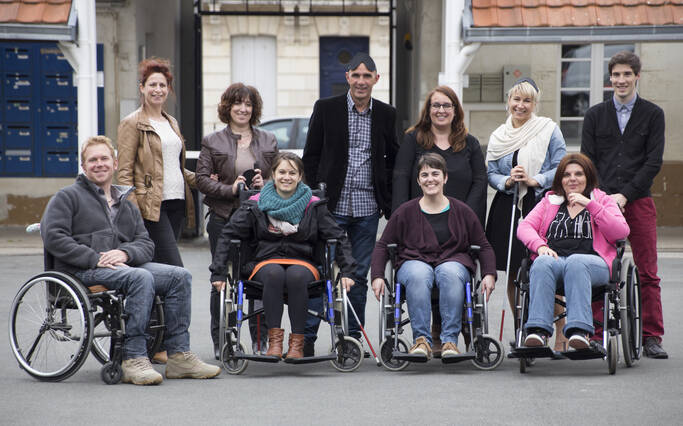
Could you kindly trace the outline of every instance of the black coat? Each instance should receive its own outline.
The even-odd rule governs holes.
[[[345,179],[348,167],[349,136],[348,123],[347,94],[318,100],[315,104],[310,120],[306,143],[303,155],[306,184],[315,189],[321,181],[326,183],[330,211],[334,210],[339,199]],[[372,176],[376,201],[381,213],[388,217],[391,210],[391,187],[393,167],[398,147],[396,131],[396,111],[392,106],[372,98],[371,157]]]
[[[258,207],[256,201],[247,201],[236,211],[223,229],[214,253],[211,269],[211,281],[225,281],[227,274],[227,264],[231,247],[230,240],[236,239],[247,245],[250,259],[243,259],[244,264],[243,273],[248,276],[257,263],[264,260],[276,258],[286,258],[303,260],[317,266],[323,263],[324,244],[327,239],[337,239],[339,243],[335,253],[336,261],[345,277],[351,277],[356,269],[355,262],[351,254],[351,248],[345,233],[337,224],[327,208],[325,200],[319,200],[311,203],[306,210],[296,233],[286,236],[268,231],[268,218]]]
[[[599,178],[600,188],[608,194],[620,193],[626,197],[628,201],[634,201],[640,198],[650,196],[650,188],[662,165],[665,137],[665,122],[663,110],[653,103],[638,96],[635,103],[623,135],[619,128],[614,103],[612,98],[590,108],[584,118],[582,134],[581,152],[587,155],[596,166]]]
[[[448,180],[444,188],[444,194],[457,199],[467,204],[475,213],[483,226],[485,222],[487,189],[487,177],[484,157],[478,140],[474,136],[467,134],[466,139],[466,145],[461,151],[455,152],[451,149],[444,151],[435,146],[428,150],[424,149],[417,141],[416,132],[413,131],[405,135],[397,156],[393,176],[393,185],[392,210],[394,211],[403,203],[411,199],[422,196],[422,192],[417,181],[417,163],[423,154],[429,152],[440,154],[447,162]]]

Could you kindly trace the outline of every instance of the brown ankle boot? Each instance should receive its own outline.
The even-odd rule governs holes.
[[[272,328],[268,330],[268,349],[265,356],[276,356],[282,358],[283,347],[284,333],[284,329],[278,328]]]
[[[286,358],[289,359],[294,359],[303,358],[304,335],[300,334],[290,333],[289,338],[288,346],[288,350]]]

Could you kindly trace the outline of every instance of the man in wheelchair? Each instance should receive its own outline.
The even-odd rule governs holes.
[[[134,188],[111,184],[117,165],[111,140],[103,136],[90,137],[83,145],[81,155],[83,174],[79,175],[74,184],[62,189],[50,200],[41,222],[41,231],[45,248],[55,259],[55,269],[75,275],[86,287],[100,285],[109,289],[120,290],[125,294],[126,331],[122,366],[123,382],[141,385],[160,384],[164,378],[153,369],[147,353],[145,332],[156,293],[165,297],[166,328],[164,344],[169,355],[165,373],[167,378],[209,378],[220,374],[220,368],[204,363],[190,350],[188,329],[190,322],[191,288],[191,275],[186,269],[174,266],[152,263],[154,245],[146,231],[139,211],[127,198]]]
[[[481,246],[480,258],[482,279],[481,288],[488,299],[495,286],[496,268],[494,251],[486,239],[482,227],[475,213],[465,204],[443,194],[443,188],[448,178],[445,161],[439,154],[427,153],[418,160],[418,183],[424,195],[401,205],[392,216],[374,250],[371,263],[372,288],[378,300],[385,290],[385,265],[389,257],[387,248],[389,244],[398,244],[397,281],[405,286],[408,309],[413,334],[414,344],[409,351],[411,355],[421,355],[429,360],[432,356],[430,324],[432,287],[436,286],[439,290],[439,303],[442,319],[441,337],[443,358],[458,355],[457,340],[461,330],[466,284],[475,268],[474,263],[468,252],[470,245]]]
[[[617,253],[615,245],[616,241],[628,237],[629,228],[616,202],[598,188],[598,179],[596,170],[589,158],[582,154],[574,153],[565,156],[559,165],[552,185],[552,189],[519,225],[517,236],[532,253],[533,264],[530,269],[528,318],[525,325],[526,337],[523,343],[524,347],[545,347],[552,332],[555,295],[559,285],[563,283],[567,312],[564,333],[569,339],[569,347],[578,350],[590,348],[589,336],[594,333],[593,318],[591,307],[591,287],[609,283],[613,261]]]

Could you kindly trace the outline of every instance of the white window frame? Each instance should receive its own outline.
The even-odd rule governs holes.
[[[603,69],[605,62],[605,43],[565,43],[568,45],[591,45],[590,66],[589,97],[589,106],[603,102],[604,93],[607,89],[603,88]],[[561,117],[562,90],[562,66],[563,62],[571,62],[562,59],[562,43],[559,48],[557,75],[557,92],[556,115],[560,126],[563,121],[567,122],[570,121],[583,122],[584,117]],[[634,42],[615,42],[610,44],[632,44],[634,47],[634,52],[639,55],[639,45]],[[568,151],[577,152],[580,150],[580,143],[567,146]],[[585,88],[563,88],[566,90],[585,90]]]

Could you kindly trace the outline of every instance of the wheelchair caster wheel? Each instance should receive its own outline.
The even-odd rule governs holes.
[[[123,373],[122,368],[120,364],[111,362],[107,362],[102,368],[100,374],[103,381],[107,384],[111,385],[119,383],[121,381]]]
[[[475,339],[473,346],[476,352],[476,357],[471,361],[476,367],[482,370],[492,370],[498,367],[503,361],[505,352],[502,344],[496,339],[488,335],[484,335]]]
[[[380,359],[381,363],[387,370],[394,371],[400,371],[404,369],[408,366],[409,362],[410,361],[394,359],[392,355],[394,349],[393,346],[393,338],[390,338],[383,341],[380,346]],[[407,352],[409,347],[405,340],[399,338],[397,344],[399,352]]]
[[[248,364],[248,360],[244,359],[239,359],[235,358],[235,343],[227,343],[224,344],[221,356],[221,361],[223,366],[228,374],[235,375],[239,375],[247,368]],[[240,342],[239,347],[239,352],[245,353],[245,348]]]
[[[356,370],[360,365],[364,358],[363,347],[359,341],[349,336],[343,336],[343,339],[338,341],[333,349],[337,355],[337,359],[330,361],[334,368],[342,372],[351,372]]]

